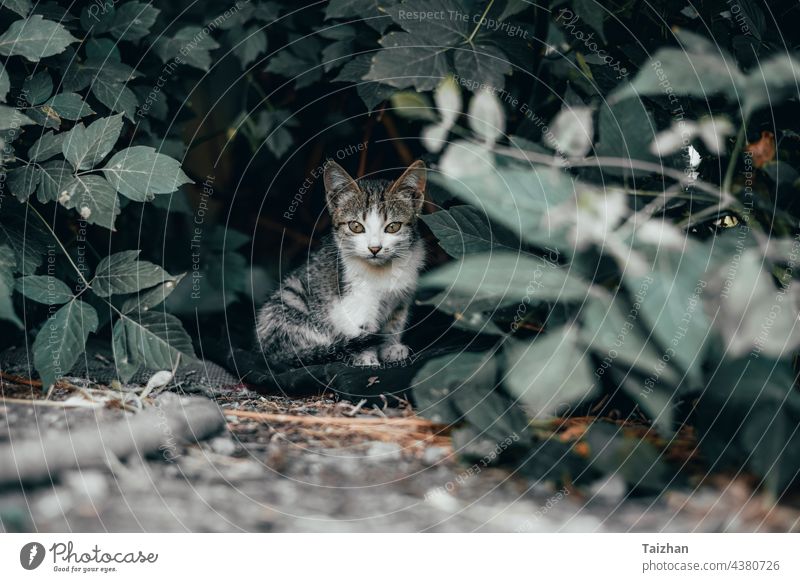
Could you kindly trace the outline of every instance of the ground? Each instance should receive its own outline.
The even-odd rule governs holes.
[[[374,404],[343,402],[324,395],[300,398],[259,395],[243,388],[207,389],[205,395],[181,396],[160,387],[140,401],[141,388],[110,388],[84,384],[77,378],[62,382],[45,401],[40,389],[5,374],[0,412],[0,456],[13,442],[15,450],[53,435],[61,439],[87,427],[130,426],[139,405],[146,411],[165,406],[177,410],[214,401],[225,416],[216,435],[191,444],[179,443],[169,456],[133,454],[122,460],[109,456],[101,463],[86,461],[86,467],[60,470],[45,482],[0,486],[0,531],[155,531],[252,532],[428,531],[447,532],[496,531],[784,531],[798,527],[798,513],[784,508],[765,509],[764,501],[739,482],[703,486],[693,491],[671,493],[657,499],[627,497],[621,484],[612,480],[585,491],[536,486],[504,469],[469,467],[453,456],[447,429],[415,416],[408,402]]]

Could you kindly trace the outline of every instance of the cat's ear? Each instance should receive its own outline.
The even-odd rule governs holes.
[[[339,204],[343,198],[359,192],[358,186],[353,178],[339,165],[332,160],[328,160],[324,167],[324,183],[326,195],[326,200],[328,207],[332,213]]]
[[[405,171],[391,186],[389,192],[403,196],[410,196],[415,212],[420,212],[424,201],[424,197],[427,179],[427,170],[423,160],[417,160],[408,167]]]

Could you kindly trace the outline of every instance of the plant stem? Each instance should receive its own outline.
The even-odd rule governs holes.
[[[478,22],[469,37],[466,39],[465,44],[471,44],[479,29],[484,19],[488,13],[494,3],[494,0],[490,0],[487,6]]]
[[[686,175],[682,171],[664,167],[660,164],[624,158],[606,157],[576,158],[568,158],[565,163],[560,159],[556,159],[553,155],[527,151],[523,151],[513,148],[496,146],[495,150],[503,155],[524,161],[555,167],[591,167],[595,166],[616,167],[655,173],[668,177],[682,183],[686,181]],[[717,199],[721,198],[723,203],[730,203],[729,197],[715,185],[699,180],[691,184],[697,189],[713,195]]]
[[[86,279],[81,271],[74,262],[66,249],[48,222],[36,209],[29,201],[25,203],[29,206],[28,207],[41,221],[53,237],[76,272],[86,288],[90,288],[90,284]]]
[[[723,192],[730,194],[733,178],[734,171],[740,154],[743,148],[746,136],[745,127],[745,122],[744,119],[738,133],[737,137],[726,172],[722,186]]]

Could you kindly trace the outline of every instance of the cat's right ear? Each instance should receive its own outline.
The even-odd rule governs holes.
[[[326,200],[329,211],[333,213],[335,208],[340,204],[343,199],[358,193],[359,189],[354,179],[339,165],[331,160],[328,160],[324,167],[324,183],[326,194]]]

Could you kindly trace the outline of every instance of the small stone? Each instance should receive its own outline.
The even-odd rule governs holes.
[[[106,497],[108,490],[108,484],[106,476],[102,473],[98,471],[85,470],[83,471],[71,471],[65,474],[62,479],[64,483],[75,496],[78,499],[88,499],[96,502],[101,500]]]
[[[231,438],[223,437],[219,437],[214,439],[210,442],[210,446],[215,453],[226,456],[232,456],[236,451],[236,445]]]
[[[435,464],[444,458],[449,454],[446,448],[433,446],[425,449],[422,457],[422,461],[427,464],[431,465]]]
[[[612,474],[596,481],[589,487],[590,494],[595,498],[610,503],[617,503],[623,499],[627,492],[627,487],[623,479],[619,475]]]
[[[401,458],[402,447],[396,443],[390,443],[378,441],[372,443],[366,451],[366,457],[373,457],[377,460],[396,460]]]

